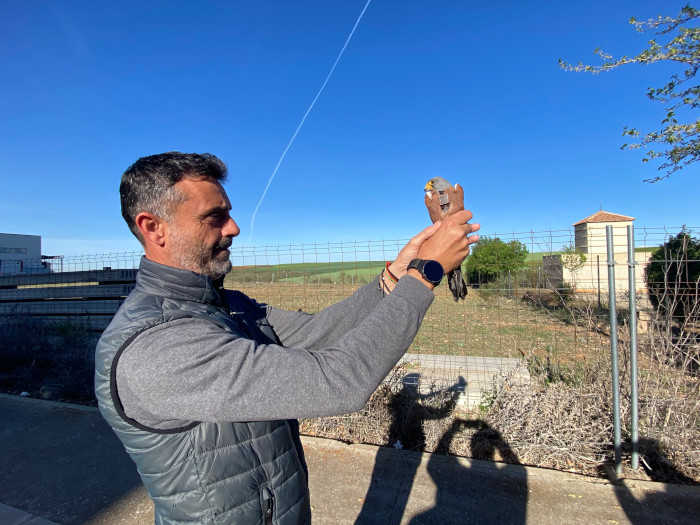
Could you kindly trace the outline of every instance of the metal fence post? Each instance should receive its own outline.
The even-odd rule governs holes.
[[[619,376],[618,353],[617,324],[615,276],[614,265],[615,267],[613,240],[613,230],[612,226],[606,226],[606,232],[608,260],[609,307],[611,350],[612,372],[613,408],[615,471],[618,475],[621,471],[622,454],[621,445],[620,408],[620,397]]]
[[[628,269],[629,291],[629,306],[630,316],[629,320],[630,340],[630,378],[631,384],[630,388],[631,404],[631,467],[635,470],[639,468],[638,447],[638,383],[637,352],[637,317],[636,304],[635,253],[634,228],[631,224],[627,226],[628,248]]]
[[[597,273],[597,288],[598,308],[600,309],[602,308],[601,299],[601,291],[600,270],[600,256],[596,255],[597,264],[596,262]]]

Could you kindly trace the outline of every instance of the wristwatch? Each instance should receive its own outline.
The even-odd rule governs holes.
[[[433,260],[413,259],[408,265],[407,269],[413,268],[418,270],[425,280],[436,286],[439,285],[445,273],[441,264],[437,261]]]

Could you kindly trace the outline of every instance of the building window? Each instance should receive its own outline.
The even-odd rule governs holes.
[[[9,254],[27,254],[27,248],[22,248],[4,247],[0,247],[0,253]]]

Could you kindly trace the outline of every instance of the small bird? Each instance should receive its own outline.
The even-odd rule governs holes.
[[[464,192],[462,188],[459,184],[452,185],[449,181],[441,177],[434,177],[427,182],[424,188],[425,194],[425,202],[433,223],[437,221],[445,218],[464,209]],[[448,282],[449,287],[453,295],[455,302],[465,298],[467,294],[467,287],[462,275],[461,268],[457,268],[447,274]]]

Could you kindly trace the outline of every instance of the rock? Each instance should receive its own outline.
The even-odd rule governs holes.
[[[45,385],[40,388],[40,398],[47,400],[55,400],[59,398],[61,393],[60,388],[54,385]]]

